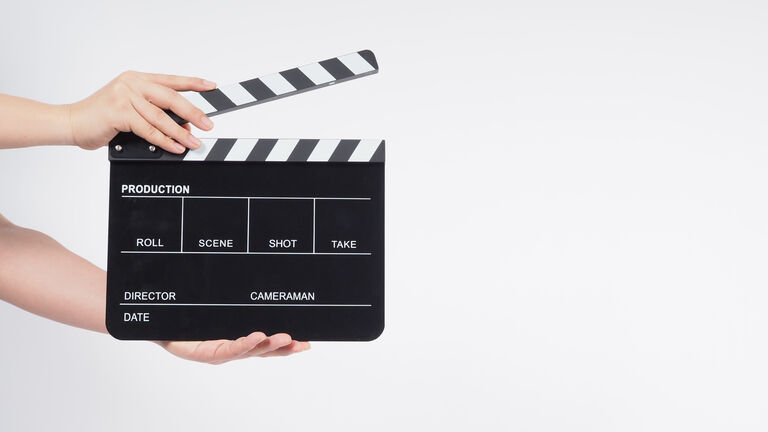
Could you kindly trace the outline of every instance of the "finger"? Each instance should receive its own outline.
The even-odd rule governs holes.
[[[218,364],[226,362],[240,357],[251,350],[268,337],[263,332],[255,332],[233,341],[227,341],[217,347],[212,356],[211,363]]]
[[[153,144],[170,152],[178,154],[184,152],[185,147],[170,138],[153,126],[136,111],[133,111],[129,120],[129,126],[131,131]]]
[[[168,116],[164,111],[141,97],[135,97],[132,101],[134,107],[139,113],[146,120],[156,128],[166,135],[172,138],[177,142],[194,149],[200,147],[201,142],[188,131],[179,125]]]
[[[174,89],[178,91],[206,91],[216,89],[216,83],[201,78],[172,75],[148,73],[142,73],[141,76],[150,81],[160,85]]]
[[[308,350],[311,348],[309,342],[292,341],[291,343],[285,346],[270,352],[265,353],[260,355],[260,357],[265,357],[286,356]]]
[[[185,123],[181,126],[186,129],[186,130],[191,132],[191,124],[189,123]]]
[[[278,333],[267,338],[245,354],[246,357],[260,356],[266,353],[271,352],[288,345],[292,342],[290,335],[283,333]]]
[[[185,120],[190,122],[200,129],[209,130],[213,127],[212,121],[206,116],[204,112],[186,99],[177,92],[167,87],[153,83],[147,82],[137,86],[136,90],[145,96],[149,102],[163,109],[169,109]]]

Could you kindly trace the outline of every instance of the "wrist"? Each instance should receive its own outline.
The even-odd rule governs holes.
[[[82,101],[60,106],[65,120],[66,120],[65,126],[66,134],[66,144],[86,149],[85,140],[82,134],[86,132],[83,127],[82,118]]]
[[[63,135],[63,143],[66,145],[78,146],[77,141],[75,137],[75,133],[72,113],[74,104],[67,104],[63,105],[60,105],[56,107],[59,110],[60,114],[59,114],[62,119],[63,129],[65,131]]]

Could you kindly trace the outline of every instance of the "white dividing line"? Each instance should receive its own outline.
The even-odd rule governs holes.
[[[250,198],[248,198],[247,201],[247,220],[246,241],[246,252],[250,251],[249,243],[250,239]]]
[[[178,195],[122,195],[121,198],[168,198],[207,199],[251,199],[274,200],[356,200],[371,200],[371,197],[297,197],[263,196],[254,196],[250,197],[244,196],[200,196]]]
[[[313,241],[312,246],[313,244],[313,251],[311,252],[315,253],[316,233],[316,201],[317,200],[313,199]]]
[[[326,252],[256,252],[234,251],[150,251],[122,250],[121,254],[215,254],[238,255],[334,255],[365,256],[369,256],[372,254],[368,252],[342,252],[338,253]]]
[[[181,227],[180,232],[181,230],[180,239],[180,251],[183,252],[183,248],[184,228],[184,197],[182,197],[181,200]]]
[[[208,307],[213,306],[240,307],[292,307],[296,306],[301,307],[371,307],[371,304],[299,304],[295,303],[289,304],[265,303],[120,303],[119,306],[204,306]]]

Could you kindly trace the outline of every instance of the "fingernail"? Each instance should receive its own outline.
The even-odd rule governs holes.
[[[206,115],[202,116],[201,121],[202,124],[205,129],[210,129],[213,127],[213,123],[212,122]]]
[[[200,139],[199,139],[193,135],[190,135],[189,137],[189,141],[195,149],[200,147],[202,143],[201,143]]]
[[[178,153],[181,153],[185,151],[186,149],[185,147],[180,144],[176,143],[175,142],[174,147]]]
[[[208,80],[203,80],[203,84],[205,87],[213,89],[216,88],[216,83],[213,82]]]

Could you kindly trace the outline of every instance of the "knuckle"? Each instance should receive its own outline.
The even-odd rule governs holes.
[[[115,80],[115,81],[111,87],[112,90],[114,95],[121,95],[125,94],[128,90],[128,86],[125,80],[117,79],[119,80]]]
[[[163,97],[171,104],[179,104],[183,101],[187,101],[178,92],[165,86],[162,90],[163,92]]]
[[[132,70],[127,70],[118,75],[118,81],[122,82],[126,82],[131,80],[135,78],[137,74],[137,72]]]
[[[169,100],[172,100],[174,92],[175,93],[177,93],[173,89],[163,85],[159,85],[158,88],[163,97]]]
[[[161,146],[166,146],[171,144],[173,141],[160,131],[154,127],[150,127],[149,131],[147,133],[146,139],[154,144]]]
[[[174,130],[174,135],[178,140],[182,140],[187,138],[190,133],[187,130],[180,126],[176,126],[172,129]],[[243,344],[245,340],[246,339],[243,339]]]
[[[188,108],[191,107],[195,107],[191,103],[178,92],[174,91],[171,92],[173,93],[169,95],[169,98],[174,105],[178,107]]]
[[[152,110],[152,122],[156,124],[160,124],[164,123],[167,117],[167,115],[161,110],[157,108],[156,108]]]

